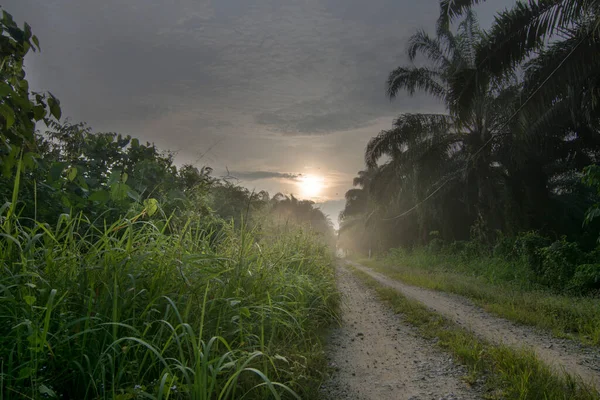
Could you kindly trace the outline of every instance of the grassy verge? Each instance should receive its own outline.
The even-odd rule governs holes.
[[[486,378],[487,398],[530,399],[600,399],[599,395],[595,390],[568,376],[557,376],[531,352],[523,350],[516,350],[503,346],[496,346],[476,338],[473,334],[425,307],[419,303],[408,299],[393,289],[384,287],[366,273],[349,267],[368,287],[376,291],[380,299],[390,306],[395,312],[403,314],[405,321],[417,327],[423,336],[430,339],[437,338],[440,346],[454,355],[458,361],[467,366],[470,372],[466,379],[471,384],[481,377]]]
[[[457,256],[451,256],[430,254],[425,250],[416,250],[412,252],[395,253],[387,258],[374,260],[360,260],[366,265],[390,277],[413,285],[436,290],[455,293],[469,298],[487,311],[516,322],[541,328],[549,331],[558,337],[566,337],[578,340],[586,344],[600,346],[600,299],[587,296],[575,296],[559,295],[523,282],[527,281],[522,275],[527,272],[509,262],[495,258],[465,260]]]
[[[0,399],[82,398],[105,399],[214,399],[314,398],[326,367],[319,332],[334,318],[338,299],[330,254],[317,237],[300,229],[291,228],[276,232],[250,232],[210,218],[194,218],[180,225],[158,218],[122,219],[110,225],[89,221],[83,216],[63,215],[53,227],[6,214],[0,230]]]

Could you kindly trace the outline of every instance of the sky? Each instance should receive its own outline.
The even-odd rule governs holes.
[[[216,176],[233,175],[247,188],[292,194],[315,201],[334,222],[343,206],[343,198],[358,170],[364,169],[363,153],[369,139],[390,126],[395,116],[407,112],[444,112],[443,106],[426,95],[401,95],[391,103],[384,93],[388,72],[401,65],[410,65],[406,55],[407,40],[418,28],[432,32],[439,9],[438,0],[40,0],[4,0],[2,7],[20,23],[27,20],[40,40],[42,51],[28,56],[25,65],[32,90],[51,92],[60,99],[64,115],[73,122],[86,121],[95,131],[128,134],[176,152],[176,162],[213,166]],[[483,27],[490,25],[496,12],[514,4],[514,0],[490,0],[475,9]]]

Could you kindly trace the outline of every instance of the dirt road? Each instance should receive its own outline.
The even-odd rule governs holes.
[[[546,333],[538,331],[532,328],[516,324],[507,320],[492,315],[484,311],[465,298],[451,294],[438,292],[408,285],[391,279],[364,266],[354,262],[347,262],[354,267],[365,272],[382,284],[397,290],[407,297],[418,301],[462,326],[471,330],[480,337],[494,343],[501,343],[515,347],[526,347],[535,351],[539,358],[557,370],[580,376],[584,381],[600,388],[600,351],[596,348],[584,346],[567,339],[557,339]]]
[[[341,266],[338,269],[338,283],[343,299],[341,327],[332,332],[329,342],[330,365],[337,370],[332,380],[323,387],[324,397],[334,400],[341,399],[386,400],[402,399],[419,400],[431,399],[442,400],[469,399],[479,399],[483,396],[477,389],[469,387],[461,378],[466,375],[466,370],[455,364],[450,356],[442,352],[431,342],[420,337],[417,331],[377,300],[375,294],[364,286],[345,268]]]

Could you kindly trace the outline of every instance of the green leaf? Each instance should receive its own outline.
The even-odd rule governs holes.
[[[8,105],[4,104],[0,104],[0,114],[4,117],[5,121],[6,129],[8,129],[13,126],[13,125],[15,121],[15,115],[13,110]]]
[[[121,201],[126,199],[128,195],[128,192],[131,190],[129,186],[124,183],[117,183],[111,186],[111,199],[117,201]]]
[[[29,40],[32,36],[32,32],[31,27],[28,23],[25,22],[23,31],[25,36],[25,40]]]
[[[108,185],[112,187],[115,184],[119,182],[121,174],[121,171],[119,170],[113,170],[108,180]]]
[[[19,82],[19,86],[22,91],[28,92],[29,90],[29,84],[27,80],[24,79]],[[19,102],[20,100],[21,104],[24,108],[25,108],[31,104],[29,99],[24,97],[25,96],[20,96]]]
[[[133,138],[131,142],[131,147],[134,148],[138,148],[140,144],[139,141],[139,139],[135,138]]]
[[[32,368],[30,367],[24,367],[19,370],[19,377],[20,379],[24,379],[30,377],[33,373],[34,372]]]
[[[3,174],[6,178],[10,176],[14,167],[17,163],[18,158],[21,150],[19,146],[11,146],[9,154],[2,159],[3,165]]]
[[[62,203],[64,207],[69,208],[73,207],[70,201],[70,200],[67,195],[62,195],[61,198],[61,203]]]
[[[60,162],[54,162],[50,168],[49,173],[50,182],[51,181],[55,181],[59,180],[61,176],[65,166],[64,163]]]
[[[46,117],[46,111],[44,107],[40,105],[38,105],[33,108],[34,115],[34,119],[37,121],[39,121]]]
[[[141,197],[139,193],[136,191],[132,189],[130,190],[129,190],[127,194],[133,200],[137,202],[139,202],[141,201]]]
[[[128,175],[127,173],[124,173],[121,175],[121,179],[122,183],[126,183],[126,182],[128,179]]]
[[[62,112],[60,106],[60,102],[54,96],[50,94],[50,96],[48,99],[48,105],[50,109],[50,112],[57,120],[61,118]]]
[[[274,357],[275,359],[288,363],[290,362],[283,356],[276,354]]]
[[[56,393],[51,389],[46,386],[47,385],[41,384],[38,388],[40,394],[45,395],[50,397],[55,398],[57,397]]]
[[[72,167],[67,170],[67,179],[72,182],[73,181],[74,181],[77,176],[78,172],[78,171],[76,167]]]
[[[110,198],[111,197],[109,192],[105,190],[100,190],[92,193],[88,198],[91,202],[92,201],[103,203],[107,203]]]
[[[4,97],[11,93],[13,91],[11,87],[11,86],[4,82],[0,82],[0,97]]]
[[[38,50],[42,50],[41,49],[39,42],[39,38],[38,40],[37,36],[33,35],[31,39],[33,43],[34,43]]]
[[[28,152],[23,155],[22,161],[23,159],[23,165],[26,170],[35,168],[36,163],[36,159],[37,155],[32,152]]]
[[[23,298],[26,303],[30,306],[31,306],[35,303],[36,299],[36,297],[32,296],[24,296]]]
[[[144,205],[146,209],[148,216],[152,216],[157,212],[159,208],[159,204],[157,200],[155,198],[152,198],[144,200]]]

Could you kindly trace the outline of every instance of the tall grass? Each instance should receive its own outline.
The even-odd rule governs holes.
[[[89,220],[83,215],[61,215],[53,226],[16,217],[14,202],[2,210],[0,243],[0,399],[44,398],[97,399],[177,399],[284,398],[313,397],[324,363],[318,332],[334,318],[337,299],[330,252],[309,232],[290,227],[276,231],[236,230],[230,223],[212,223],[210,218],[190,218],[186,223],[174,224],[170,220],[122,219],[111,224]]]

